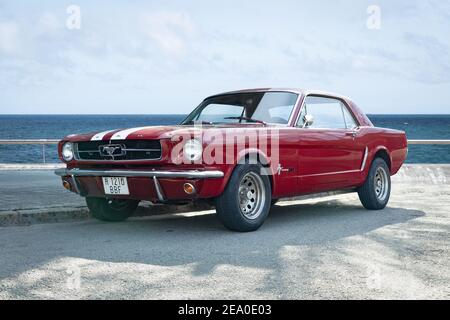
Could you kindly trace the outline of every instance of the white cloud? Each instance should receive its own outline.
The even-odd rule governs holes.
[[[19,48],[19,42],[18,38],[19,34],[19,29],[16,23],[10,22],[0,22],[0,52],[3,52],[7,54],[12,54],[17,52]]]
[[[60,31],[62,25],[58,18],[52,13],[47,12],[47,13],[42,14],[37,23],[37,29],[39,33],[44,34],[51,34]]]
[[[144,14],[142,17],[142,25],[144,29],[144,33],[148,35],[150,39],[157,43],[160,48],[167,53],[177,55],[183,53],[186,47],[186,43],[193,34],[195,29],[192,21],[189,15],[185,13],[173,12],[159,12],[157,13]]]
[[[0,12],[0,88],[3,94],[1,104],[18,107],[40,103],[42,110],[67,104],[67,95],[73,97],[73,106],[89,106],[94,100],[102,112],[122,112],[122,105],[130,105],[129,112],[155,112],[147,107],[149,101],[158,101],[159,109],[176,105],[172,112],[186,112],[206,94],[246,87],[282,86],[316,87],[325,90],[336,91],[353,97],[370,111],[381,112],[376,96],[381,90],[386,96],[385,112],[398,107],[395,102],[396,97],[412,110],[420,110],[424,104],[439,105],[450,99],[449,79],[450,25],[445,17],[450,17],[450,7],[436,0],[434,6],[421,1],[378,1],[382,11],[382,29],[375,31],[366,28],[367,4],[363,3],[356,5],[350,0],[340,0],[338,4],[322,1],[300,4],[291,0],[284,6],[273,4],[258,5],[257,1],[240,2],[238,11],[234,2],[190,4],[181,1],[154,3],[139,0],[128,3],[112,3],[106,6],[85,0],[78,0],[79,4],[86,16],[81,30],[67,30],[65,23],[67,16],[66,10],[55,2],[25,6],[13,2],[5,3]],[[179,87],[179,94],[172,95],[173,86]],[[86,107],[79,112],[92,112]]]

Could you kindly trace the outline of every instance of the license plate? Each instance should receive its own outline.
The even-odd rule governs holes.
[[[129,195],[129,191],[128,187],[127,178],[123,177],[102,177],[104,189],[105,194],[114,195]]]

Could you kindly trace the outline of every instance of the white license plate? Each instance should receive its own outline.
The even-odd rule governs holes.
[[[104,189],[105,194],[114,195],[129,195],[129,191],[128,187],[127,178],[123,177],[102,177]]]

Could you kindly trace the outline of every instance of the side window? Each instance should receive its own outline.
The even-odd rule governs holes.
[[[313,118],[313,123],[308,127],[313,128],[320,128],[341,129],[352,128],[356,127],[356,123],[344,104],[340,100],[329,98],[314,96],[307,96],[299,119],[298,126],[303,127],[305,115],[311,115]]]
[[[347,130],[348,129],[353,129],[357,127],[358,126],[355,121],[353,117],[346,106],[341,102],[342,106],[342,109],[344,114],[344,118]]]
[[[273,123],[277,123],[284,124],[288,123],[293,107],[291,106],[282,106],[280,107],[276,107],[269,110],[270,120]]]

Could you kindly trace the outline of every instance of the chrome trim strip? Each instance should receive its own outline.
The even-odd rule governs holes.
[[[294,105],[290,115],[287,123],[286,126],[291,127],[294,119],[296,110],[298,110],[298,107],[300,103],[302,96],[302,94],[301,93],[297,93],[298,96],[296,101]],[[300,108],[299,113],[301,110]],[[295,122],[294,125],[295,127]],[[301,109],[301,106],[300,107]],[[297,117],[298,119],[298,116]]]
[[[161,149],[132,149],[122,148],[123,151],[138,152],[161,152]],[[78,153],[100,153],[100,151],[98,150],[78,150]]]
[[[153,179],[156,191],[158,198],[159,201],[164,202],[166,200],[162,187],[159,182],[156,176],[153,176]]]
[[[111,160],[103,159],[99,160],[95,159],[83,159],[76,157],[74,158],[77,162],[84,163],[102,164],[118,163],[118,162],[122,163],[126,163],[141,162],[150,162],[160,161],[162,160],[162,156],[159,158],[140,159],[126,160]]]
[[[356,170],[339,171],[337,172],[330,172],[315,174],[303,175],[299,177],[305,177],[320,176],[336,174],[354,173],[358,173],[361,171],[358,169]]]
[[[122,150],[126,151],[135,152],[161,152],[162,150],[162,148],[156,149],[134,149],[128,148],[130,149],[125,148]]]
[[[162,171],[156,170],[148,171],[126,170],[102,170],[68,169],[55,169],[55,174],[59,176],[83,176],[100,177],[104,176],[125,177],[147,177],[170,178],[182,178],[203,179],[222,178],[225,174],[221,171],[200,171],[196,170],[176,171]]]
[[[368,147],[366,146],[363,159],[362,164],[360,170],[361,172],[364,171],[365,168],[368,155]]]

